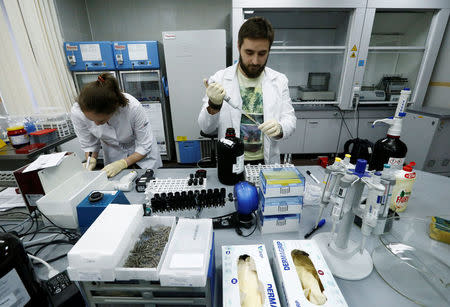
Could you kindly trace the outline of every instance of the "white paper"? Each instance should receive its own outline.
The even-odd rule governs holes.
[[[202,268],[203,265],[204,255],[199,253],[190,253],[192,254],[184,253],[177,253],[172,256],[171,261],[169,267],[173,269],[177,269],[198,268]]]
[[[128,48],[129,58],[131,61],[136,60],[148,60],[147,49],[147,48],[146,44],[128,44]]]
[[[102,61],[101,53],[99,44],[80,44],[80,49],[82,56],[82,60],[85,61]]]
[[[59,165],[64,157],[66,153],[67,152],[57,152],[59,153],[48,154],[39,156],[36,160],[29,165],[23,172],[24,173],[32,171],[39,169],[47,168]]]
[[[15,190],[15,188],[8,188],[0,192],[0,211],[4,211],[10,209],[10,208],[25,207],[26,205],[21,194],[17,194]]]

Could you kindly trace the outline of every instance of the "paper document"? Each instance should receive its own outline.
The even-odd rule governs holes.
[[[60,152],[56,153],[43,155],[41,155],[24,170],[23,173],[29,172],[32,171],[39,169],[47,168],[59,165],[64,157],[66,153],[67,152]]]
[[[17,194],[15,190],[15,188],[8,188],[0,192],[0,211],[5,211],[12,208],[22,207],[26,206],[21,194]]]

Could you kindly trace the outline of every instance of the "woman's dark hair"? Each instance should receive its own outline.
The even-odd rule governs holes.
[[[84,113],[86,111],[101,114],[112,114],[120,107],[125,107],[128,103],[127,99],[120,90],[117,79],[110,73],[103,73],[99,75],[97,80],[89,83],[82,89],[77,99],[81,109]]]
[[[245,22],[244,22],[239,31],[238,36],[238,46],[241,47],[245,38],[256,39],[267,39],[269,42],[269,48],[272,44],[274,39],[274,31],[271,24],[268,20],[263,17],[251,17]]]

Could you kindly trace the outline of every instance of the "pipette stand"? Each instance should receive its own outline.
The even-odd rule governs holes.
[[[348,174],[341,178],[339,188],[346,190],[342,193],[338,193],[341,197],[335,197],[334,202],[339,202],[339,198],[342,204],[342,214],[339,224],[339,229],[337,233],[330,232],[317,234],[312,238],[318,245],[332,273],[337,277],[348,280],[359,280],[369,276],[373,268],[373,262],[369,253],[365,248],[360,254],[360,244],[350,239],[349,237],[355,216],[354,209],[358,210],[362,194],[365,184],[357,174]]]

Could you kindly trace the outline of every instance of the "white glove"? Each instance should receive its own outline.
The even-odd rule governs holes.
[[[275,138],[280,138],[282,135],[282,128],[281,126],[276,120],[272,119],[273,120],[269,120],[258,126],[258,130],[259,129],[265,134],[270,137]]]
[[[104,171],[105,171],[107,175],[107,177],[112,177],[116,175],[124,169],[128,167],[128,165],[124,158],[120,160],[118,160],[107,165],[101,170]]]
[[[205,78],[203,81],[206,88],[206,93],[209,99],[214,105],[221,106],[223,102],[223,100],[226,94],[225,90],[221,84],[217,83],[208,84],[208,82]]]
[[[83,167],[88,169],[90,171],[94,170],[96,166],[97,162],[96,158],[92,157],[91,156],[89,160],[89,164],[90,165],[86,166],[87,162],[85,162],[83,163]]]

